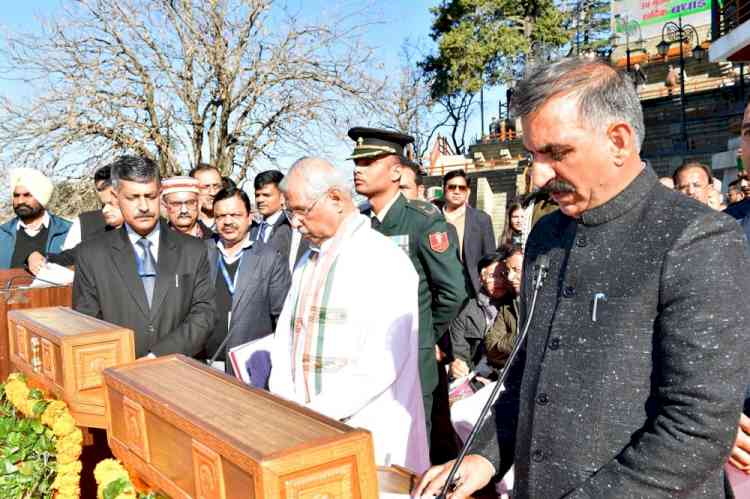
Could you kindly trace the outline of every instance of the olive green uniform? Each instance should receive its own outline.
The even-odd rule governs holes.
[[[458,313],[467,298],[466,284],[455,238],[450,236],[448,224],[435,206],[423,201],[407,200],[401,193],[387,212],[384,221],[374,229],[389,237],[408,254],[419,276],[419,370],[427,421],[431,417],[432,395],[438,383],[438,374],[434,348],[437,341],[446,331],[449,324]],[[369,206],[362,212],[366,215],[373,216]]]

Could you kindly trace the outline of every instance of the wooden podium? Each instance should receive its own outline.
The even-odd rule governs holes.
[[[101,372],[105,368],[135,361],[133,332],[129,330],[74,311],[66,307],[45,307],[25,310],[9,310],[7,322],[10,358],[14,366],[25,374],[31,384],[66,402],[78,426],[89,428],[105,428],[104,389]]]
[[[0,380],[5,380],[11,371],[9,351],[7,313],[11,310],[55,306],[72,306],[72,286],[59,286],[40,288],[24,288],[33,282],[34,277],[23,269],[0,269]]]
[[[122,461],[131,473],[150,486],[174,499],[240,499],[263,498],[305,499],[309,498],[378,499],[378,489],[371,435],[366,430],[355,429],[261,390],[254,389],[184,356],[172,355],[104,370],[106,393],[107,435],[112,453]]]

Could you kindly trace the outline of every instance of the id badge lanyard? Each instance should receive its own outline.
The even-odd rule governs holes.
[[[245,250],[243,249],[241,252],[238,265],[233,278],[230,277],[221,254],[218,257],[218,264],[230,295],[232,299],[232,303],[228,312],[227,319],[228,330],[231,324],[231,318],[233,302],[233,298],[235,293],[237,280],[239,275]]]

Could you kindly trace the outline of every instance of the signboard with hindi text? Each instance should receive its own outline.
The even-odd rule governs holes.
[[[711,21],[711,0],[615,0],[611,2],[613,29],[618,35],[623,36],[627,29],[631,40],[642,36],[643,40],[660,36],[663,25],[669,21],[677,22],[679,17],[682,17],[682,22],[691,24],[696,27],[710,25]]]

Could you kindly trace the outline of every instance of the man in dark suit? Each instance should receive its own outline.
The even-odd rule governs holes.
[[[481,284],[477,268],[481,258],[495,251],[496,244],[494,232],[490,216],[483,211],[471,207],[468,202],[471,191],[467,174],[464,170],[459,169],[448,172],[443,178],[443,196],[442,211],[448,222],[455,227],[459,240],[461,258],[465,274],[469,281],[469,288],[476,297],[481,288]]]
[[[307,249],[309,245],[291,225],[283,209],[284,202],[283,195],[278,186],[285,176],[278,170],[269,170],[259,173],[254,180],[254,184],[256,207],[261,216],[261,220],[253,220],[250,229],[250,238],[255,241],[262,241],[276,249],[289,264],[290,269],[293,269],[295,263]]]
[[[214,201],[214,214],[217,226],[217,236],[207,242],[210,267],[210,281],[216,285],[216,322],[205,348],[205,357],[220,362],[224,362],[230,348],[273,333],[291,282],[290,273],[285,259],[269,245],[249,238],[248,230],[251,218],[251,205],[247,194],[242,190],[230,187],[217,192]],[[227,366],[228,373],[233,371]]]
[[[84,242],[79,246],[73,292],[73,307],[78,311],[134,330],[136,355],[180,353],[191,356],[201,351],[214,324],[214,290],[210,280],[205,242],[168,229],[167,223],[159,221],[159,167],[149,159],[123,155],[111,165],[114,191],[125,222],[122,228]]]
[[[451,497],[462,499],[514,465],[514,498],[732,498],[723,469],[735,439],[747,378],[746,360],[748,355],[746,297],[750,295],[750,282],[740,270],[748,267],[750,260],[742,231],[734,220],[660,184],[654,171],[640,160],[639,153],[645,131],[641,104],[630,79],[601,61],[573,58],[537,67],[515,87],[515,114],[523,119],[524,145],[533,157],[533,182],[559,203],[559,210],[540,219],[527,240],[522,283],[521,323],[530,320],[522,357],[512,366],[504,390],[459,471],[459,484]],[[447,479],[449,464],[428,470],[415,494],[432,496]],[[534,301],[535,283],[542,279],[542,286]]]

